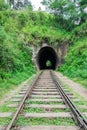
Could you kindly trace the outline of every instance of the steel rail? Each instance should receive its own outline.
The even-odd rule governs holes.
[[[26,99],[28,98],[31,93],[31,92],[35,85],[40,76],[41,76],[42,72],[42,70],[38,75],[37,77],[36,75],[35,81],[28,86],[30,86],[27,91],[23,99],[22,100],[22,101],[19,106],[12,119],[8,126],[3,130],[11,130],[12,126],[13,128],[14,123],[22,109],[23,109]]]
[[[56,84],[57,88],[60,93],[60,94],[62,97],[62,98],[66,104],[67,104],[70,109],[73,116],[73,119],[77,122],[79,127],[80,127],[81,130],[87,130],[87,122],[86,118],[85,118],[74,104],[67,95],[64,91],[61,84],[60,83],[57,76],[55,75],[53,71],[50,71],[52,77],[55,84]]]

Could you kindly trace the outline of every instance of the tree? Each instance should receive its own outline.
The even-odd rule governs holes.
[[[9,0],[10,7],[11,6],[15,5],[14,4],[14,0]]]
[[[79,3],[80,15],[81,20],[80,23],[81,24],[86,21],[87,17],[87,12],[85,12],[85,10],[87,7],[87,1],[85,0],[79,0]]]
[[[76,2],[78,1],[72,0],[43,0],[42,3],[43,4],[49,9],[49,12],[54,13],[54,16],[55,14],[57,21],[58,19],[59,24],[63,26],[61,27],[66,27],[64,28],[68,29],[66,28],[71,29],[75,26],[75,23],[78,23],[78,19],[79,21],[77,6],[76,8],[77,3]]]
[[[66,29],[69,30],[73,29],[74,27],[85,22],[87,18],[87,12],[84,10],[87,9],[87,1],[85,0],[43,0],[42,3],[43,4],[45,5],[48,10],[49,8],[49,12],[54,13],[59,24]]]
[[[3,10],[9,9],[8,8],[9,6],[4,2],[6,1],[0,0],[0,11]]]
[[[15,9],[21,9],[23,6],[23,4],[21,0],[16,1],[18,2],[12,7]]]
[[[24,0],[24,6],[31,6],[31,2],[28,0]]]
[[[13,8],[16,9],[21,9],[25,7],[31,7],[32,8],[31,2],[28,0],[24,0],[24,2],[20,0],[18,0],[16,4],[15,4]]]

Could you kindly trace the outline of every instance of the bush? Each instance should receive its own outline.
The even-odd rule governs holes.
[[[73,44],[73,45],[70,49],[65,59],[65,64],[61,66],[59,70],[65,74],[66,75],[70,77],[71,78],[80,78],[80,79],[82,78],[87,79],[87,38],[83,39],[81,41],[81,39]]]
[[[2,0],[0,0],[0,11],[7,10],[9,7],[9,5],[5,4],[6,3]]]

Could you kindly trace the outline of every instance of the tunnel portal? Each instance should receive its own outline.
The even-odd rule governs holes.
[[[44,47],[40,49],[37,55],[37,63],[40,70],[47,69],[51,69],[55,70],[57,66],[57,59],[58,61],[57,55],[55,51],[52,47]]]

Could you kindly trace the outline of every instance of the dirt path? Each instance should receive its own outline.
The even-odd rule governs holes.
[[[0,101],[0,106],[6,102],[6,101],[10,100],[13,96],[14,95],[18,92],[25,86],[29,83],[27,82],[30,81],[34,76],[34,75],[28,79],[17,86],[14,90],[10,90],[9,93],[6,94],[4,98]]]
[[[69,79],[65,76],[64,77],[61,73],[57,72],[56,73],[56,74],[63,83],[68,85],[70,87],[77,93],[79,94],[87,100],[87,89],[86,89],[82,86],[80,84],[76,83]]]
[[[15,96],[15,93],[19,92],[23,86],[27,84],[28,81],[25,81],[19,85],[13,90],[9,91],[9,94],[6,94],[4,98],[0,101],[0,106],[10,99],[10,97],[11,99],[14,94]]]

